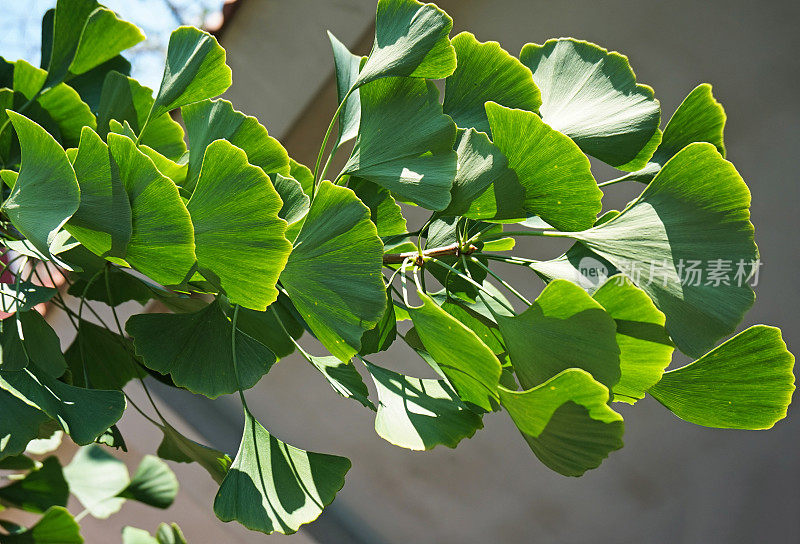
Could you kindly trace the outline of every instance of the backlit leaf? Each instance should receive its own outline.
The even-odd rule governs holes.
[[[31,528],[24,531],[3,536],[3,544],[83,544],[84,541],[80,534],[80,527],[66,508],[58,506],[53,506]]]
[[[27,473],[24,477],[0,488],[0,499],[4,504],[13,506],[29,512],[42,513],[52,506],[66,506],[69,493],[69,489],[64,477],[60,463],[56,457],[52,456],[47,458],[42,462],[40,467]]]
[[[69,485],[70,492],[77,498],[86,510],[95,518],[104,519],[119,511],[125,502],[124,498],[116,496],[126,488],[130,481],[128,470],[125,464],[110,454],[99,445],[91,445],[79,449],[69,464],[64,469],[64,474]]]
[[[177,478],[167,465],[157,457],[150,455],[145,455],[127,487],[118,494],[119,497],[135,500],[147,505],[163,509],[167,508],[173,503],[179,487]]]

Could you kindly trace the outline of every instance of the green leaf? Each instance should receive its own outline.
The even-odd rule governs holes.
[[[45,459],[40,467],[28,473],[25,477],[0,488],[0,499],[4,504],[13,506],[29,512],[42,513],[52,506],[66,506],[69,493],[69,489],[63,475],[60,463],[56,457],[52,456]]]
[[[117,306],[129,301],[135,301],[142,304],[155,297],[155,292],[150,288],[159,289],[120,268],[107,267],[108,282],[111,293],[110,300],[105,278],[99,278],[89,284],[90,277],[76,277],[68,291],[70,295],[80,298],[86,293],[86,301],[99,301],[112,306]]]
[[[456,55],[448,37],[453,25],[451,18],[443,11],[433,4],[422,4],[415,0],[379,0],[376,14],[375,39],[370,55],[355,84],[358,87],[376,79],[393,76],[408,76],[417,78],[440,79],[451,75],[456,67]]]
[[[152,109],[150,117],[154,118],[173,109],[195,102],[221,95],[231,86],[231,69],[225,63],[225,51],[211,34],[192,27],[182,26],[172,32],[169,42],[165,68],[160,88]]]
[[[135,314],[127,321],[126,330],[133,338],[135,349],[147,367],[160,373],[170,375],[176,385],[211,398],[249,388],[256,384],[263,375],[267,373],[276,359],[266,347],[237,329],[236,342],[236,355],[238,362],[238,380],[234,365],[231,340],[232,334],[232,324],[216,301],[198,312],[185,314]]]
[[[296,160],[289,158],[290,172],[290,176],[298,181],[301,185],[305,193],[310,195],[314,184],[314,175],[308,167],[295,161]]]
[[[40,426],[51,419],[48,416],[34,407],[4,389],[0,388],[0,412],[3,416],[0,420],[0,460],[24,452],[30,441],[37,438]]]
[[[379,401],[375,425],[377,434],[394,445],[413,450],[429,450],[441,444],[454,449],[462,439],[472,437],[477,430],[483,427],[481,417],[466,406],[445,380],[423,379],[407,376],[367,363],[367,368],[377,388]]]
[[[196,185],[208,146],[217,139],[224,139],[245,152],[249,163],[260,168],[267,174],[279,173],[285,175],[290,173],[289,158],[287,152],[277,140],[269,135],[267,130],[256,118],[235,110],[228,100],[204,100],[181,108],[181,113],[186,124],[189,141],[189,170],[185,186],[188,191],[192,191]]]
[[[471,128],[491,135],[484,105],[488,100],[510,108],[526,110],[537,113],[542,102],[540,92],[533,79],[530,69],[508,53],[496,42],[480,42],[470,32],[462,32],[453,38],[452,43],[455,49],[458,62],[456,70],[446,80],[445,95],[443,107],[445,113],[451,116],[459,128]]]
[[[521,49],[520,60],[533,71],[533,78],[541,91],[542,101],[540,112],[545,122],[555,129],[571,137],[583,151],[613,166],[634,170],[643,167],[649,157],[641,157],[638,165],[631,162],[649,142],[658,128],[660,120],[660,106],[650,87],[636,83],[636,77],[626,57],[616,52],[610,52],[594,44],[570,38],[548,40],[544,45],[528,44]]]
[[[528,265],[542,280],[548,283],[556,279],[563,279],[579,285],[590,294],[594,293],[607,279],[620,271],[605,259],[588,249],[578,241],[559,257],[546,261],[536,261]]]
[[[363,59],[360,55],[355,55],[328,30],[328,36],[333,51],[338,101],[340,105],[358,78],[360,67]],[[357,136],[359,127],[361,108],[359,92],[356,88],[350,95],[346,102],[341,108],[338,118],[338,137],[336,143],[337,147],[342,144],[351,140]]]
[[[508,167],[515,172],[524,192],[523,206],[528,215],[537,215],[556,228],[581,230],[592,226],[601,208],[602,193],[592,175],[589,161],[572,140],[547,125],[536,113],[508,108],[489,102],[486,107],[494,143],[508,160]]]
[[[249,529],[269,534],[276,532],[292,535],[302,525],[316,519],[344,485],[344,476],[351,466],[350,460],[338,456],[305,451],[285,443],[272,436],[251,414],[246,413],[244,430],[240,447],[236,457],[219,489],[214,502],[214,511],[219,519],[226,522],[235,520]]]
[[[29,100],[34,100],[49,116],[58,127],[61,138],[66,146],[71,147],[76,146],[80,138],[82,126],[96,127],[96,120],[88,105],[82,101],[79,94],[71,87],[63,83],[59,84],[37,96],[45,84],[47,73],[23,60],[19,60],[15,63],[14,80],[14,90]]]
[[[187,544],[184,536],[180,528],[177,524],[173,523],[169,525],[165,523],[161,523],[158,528],[155,539],[147,531],[129,526],[123,528],[122,534],[123,544]]]
[[[113,133],[108,135],[108,144],[113,160],[112,169],[116,168],[127,192],[132,212],[132,233],[125,258],[127,262],[155,281],[165,284],[180,284],[195,263],[194,244],[194,235],[190,216],[174,183],[159,172],[152,161],[138,149],[130,138]]]
[[[481,299],[471,303],[456,297],[448,296],[444,291],[438,294],[430,294],[431,298],[445,311],[472,330],[480,339],[487,346],[497,355],[505,353],[506,349],[501,335],[492,314]],[[493,307],[492,311],[498,311],[498,307]]]
[[[17,319],[11,318],[0,321],[0,371],[19,371],[27,367],[28,363],[28,356],[21,338],[22,333],[21,328],[21,324]]]
[[[64,475],[69,485],[70,491],[93,517],[100,519],[105,519],[120,510],[126,499],[116,496],[127,487],[130,481],[128,470],[124,463],[113,456],[100,446],[96,445],[91,445],[80,448],[69,464],[64,469]]]
[[[650,298],[623,276],[617,276],[607,280],[592,296],[615,319],[617,330],[616,339],[620,352],[620,379],[612,388],[613,400],[633,404],[639,399],[643,398],[647,390],[660,380],[664,371],[671,361],[674,347],[664,327],[665,317],[655,306]]]
[[[377,235],[376,227],[370,220],[370,211],[350,189],[323,182],[319,187],[306,219],[296,239],[287,264],[279,279],[298,311],[322,344],[335,356],[347,362],[360,349],[363,332],[374,327],[383,314],[386,302],[382,273],[383,246]]]
[[[58,292],[57,289],[36,285],[22,280],[19,284],[0,283],[0,310],[6,313],[13,313],[19,311],[27,311],[33,309],[36,305],[47,302]]]
[[[451,118],[443,113],[434,83],[418,79],[392,78],[373,83],[360,89],[361,103],[361,123],[353,152],[341,173],[365,178],[425,208],[436,210],[444,209],[450,201],[450,188],[456,173],[457,156],[453,150],[456,128]]]
[[[513,219],[529,215],[524,206],[525,198],[525,189],[520,183],[514,171],[509,168],[507,159],[485,134],[471,128],[460,132],[455,148],[457,153],[457,171],[451,190],[451,201],[447,208],[441,212],[442,216],[463,216],[475,219]]]
[[[713,97],[711,84],[701,84],[691,91],[672,116],[665,129],[660,143],[645,167],[624,177],[624,179],[649,183],[666,162],[686,146],[695,142],[707,142],[713,144],[724,158],[725,157],[724,130],[726,119],[725,111],[720,103]]]
[[[83,319],[79,324],[80,332],[64,354],[73,378],[73,385],[108,390],[120,390],[131,380],[145,375],[144,371],[137,365],[132,356],[133,348],[129,340],[118,335],[103,327],[98,326]],[[85,384],[87,375],[89,384]]]
[[[30,441],[25,449],[25,453],[31,455],[42,455],[56,451],[61,446],[64,433],[60,428],[56,421],[50,420],[40,426],[38,435],[36,439]]]
[[[121,52],[144,40],[145,36],[135,24],[119,20],[114,12],[103,7],[98,7],[91,14],[84,26],[73,58],[69,68],[69,72],[76,75],[84,73],[115,57]],[[56,17],[56,25],[58,26],[59,11],[57,6]]]
[[[147,505],[163,509],[167,508],[173,503],[179,487],[177,478],[167,465],[157,457],[150,455],[145,455],[127,487],[116,496],[124,498],[132,499]]]
[[[123,544],[159,544],[158,540],[152,536],[145,530],[129,526],[125,526],[122,531],[122,540]]]
[[[295,346],[291,338],[298,339],[302,334],[304,329],[294,318],[281,302],[286,298],[284,294],[279,294],[279,299],[263,312],[241,308],[237,320],[237,328],[244,333],[269,348],[278,358],[282,358],[294,352]]]
[[[53,379],[30,363],[27,369],[16,372],[0,372],[0,387],[26,404],[43,412],[51,418],[56,420],[78,445],[84,445],[92,442],[112,425],[118,421],[125,409],[125,398],[121,392],[78,388]]]
[[[193,224],[199,271],[209,270],[218,278],[231,303],[257,310],[264,310],[277,299],[278,291],[275,286],[292,249],[291,243],[285,238],[286,222],[277,215],[283,203],[266,174],[259,168],[250,164],[245,152],[224,140],[217,140],[208,146],[197,186],[187,206]]]
[[[617,344],[616,335],[617,326],[611,315],[582,289],[575,284],[562,280],[555,280],[547,286],[527,310],[515,317],[495,316],[509,353],[512,365],[523,389],[530,389],[543,383],[566,369],[579,368],[588,372],[598,381],[609,389],[620,380],[620,349]]]
[[[104,81],[98,109],[98,132],[104,138],[109,131],[112,121],[129,124],[135,134],[139,136],[139,143],[147,146],[169,159],[179,160],[187,150],[182,127],[166,112],[158,116],[153,116],[148,120],[154,101],[152,90],[133,79],[117,72],[109,72]]]
[[[0,461],[0,470],[7,470],[28,471],[33,470],[42,465],[38,462],[25,455],[17,455],[4,458]]]
[[[58,506],[53,506],[31,528],[24,531],[3,536],[3,544],[83,544],[84,541],[80,534],[80,527],[69,512],[65,508]]]
[[[158,448],[157,453],[160,458],[181,463],[187,463],[196,462],[207,471],[214,481],[221,484],[232,461],[227,454],[198,443],[184,436],[165,422],[160,428],[163,434],[163,439]]]
[[[131,70],[131,65],[129,61],[122,56],[119,55],[78,76],[72,77],[69,81],[69,86],[77,91],[82,100],[88,105],[93,112],[97,113],[99,109],[104,82],[109,73],[114,72],[118,72],[129,77]]]
[[[407,232],[407,224],[400,207],[388,191],[378,185],[361,178],[349,178],[348,187],[354,191],[356,195],[370,210],[370,218],[377,228],[378,235],[383,238]]]
[[[352,363],[341,361],[335,357],[318,357],[309,355],[308,359],[311,364],[320,371],[335,391],[344,398],[351,398],[359,402],[366,407],[375,410],[375,406],[369,399],[369,392],[360,375]]]
[[[408,312],[427,352],[431,355],[463,401],[470,402],[486,410],[492,410],[492,400],[497,400],[497,389],[501,372],[500,363],[492,351],[478,337],[473,331],[439,307],[429,296],[420,292],[419,296],[423,304],[419,307],[409,307]]]
[[[108,147],[98,135],[88,127],[84,127],[73,167],[81,193],[80,204],[78,209],[66,224],[65,229],[88,249],[97,255],[103,256],[124,257],[132,232],[131,206],[117,168],[112,168]]]
[[[64,357],[61,350],[59,337],[43,316],[36,311],[25,311],[17,314],[21,329],[25,356],[39,368],[50,376],[56,378],[61,376],[67,367]]]
[[[383,315],[377,325],[363,334],[361,339],[362,347],[358,354],[362,355],[376,353],[387,350],[395,340],[397,335],[396,314],[391,294],[391,290],[387,290],[387,305]]]
[[[61,228],[79,207],[80,193],[74,172],[63,149],[42,127],[16,112],[8,111],[9,116],[19,138],[22,149],[22,163],[17,181],[8,199],[3,203],[2,208],[15,227],[44,255],[49,255],[49,248]]]
[[[596,468],[613,451],[621,448],[624,425],[622,417],[607,405],[609,393],[607,388],[592,378],[590,374],[580,369],[573,368],[565,370],[538,386],[522,392],[513,391],[499,387],[501,401],[535,454],[546,466],[566,476],[581,476],[587,469]]]
[[[696,143],[686,147],[669,161],[639,197],[614,218],[592,229],[572,235],[628,276],[653,299],[656,305],[666,316],[666,328],[679,349],[690,356],[699,356],[714,345],[716,341],[732,332],[753,303],[754,293],[748,282],[753,264],[759,258],[749,218],[750,193],[733,165],[724,160],[712,144]],[[704,276],[698,281],[691,268],[713,270],[716,263],[728,265],[727,283],[716,284]]]
[[[280,196],[283,204],[278,214],[279,217],[286,220],[290,227],[305,217],[310,206],[310,198],[304,191],[300,182],[291,177],[276,173],[273,185]],[[289,229],[287,229],[287,239],[294,239],[289,233]],[[296,227],[299,233],[299,223]]]
[[[647,391],[658,401],[680,418],[693,423],[709,427],[758,430],[771,428],[776,422],[785,417],[795,388],[793,370],[795,358],[786,348],[779,329],[763,325],[756,325],[745,330],[688,365],[665,373],[661,380]]]
[[[48,83],[63,81],[70,74],[81,74],[101,64],[143,40],[144,36],[135,25],[119,20],[112,11],[100,6],[95,0],[59,0],[56,5],[51,38],[46,40],[43,31],[43,44],[42,53],[43,61],[48,58]],[[43,28],[47,28],[47,22],[43,20]]]

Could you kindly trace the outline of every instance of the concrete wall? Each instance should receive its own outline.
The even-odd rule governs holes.
[[[333,393],[321,377],[299,357],[291,356],[277,364],[249,395],[251,406],[265,425],[280,438],[303,448],[346,455],[354,462],[345,487],[323,520],[306,532],[321,542],[556,542],[560,543],[629,542],[744,543],[766,541],[790,542],[800,540],[800,458],[800,417],[795,410],[772,431],[753,433],[704,429],[678,420],[651,399],[620,409],[627,421],[626,447],[581,479],[569,479],[550,472],[536,460],[504,413],[486,416],[485,429],[454,451],[440,448],[428,453],[414,453],[393,447],[374,435],[373,414]],[[573,35],[628,54],[640,80],[655,87],[667,118],[693,86],[707,80],[728,111],[727,147],[729,155],[753,190],[753,217],[764,263],[756,304],[745,324],[764,322],[782,327],[790,349],[800,346],[798,327],[797,158],[799,109],[797,97],[800,8],[796,2],[575,0],[569,2],[502,0],[440,2],[455,19],[456,30],[469,29],[481,40],[498,40],[515,55],[523,43]],[[326,27],[363,54],[369,50],[373,0],[246,0],[222,36],[234,74],[234,85],[228,96],[239,109],[258,117],[297,159],[310,164],[335,105]],[[216,445],[235,452],[242,417],[235,398],[202,405],[188,395],[178,402],[189,422]],[[408,350],[398,348],[379,360],[384,364],[425,378],[433,373]],[[617,187],[610,190],[606,206],[619,207],[641,187]],[[542,285],[531,275],[514,271],[513,282],[534,294]],[[523,248],[538,255],[556,254],[559,247],[529,242]],[[597,167],[597,178],[610,177],[609,168]]]

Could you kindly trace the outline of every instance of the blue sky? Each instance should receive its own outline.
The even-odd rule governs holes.
[[[201,26],[207,18],[219,12],[224,0],[107,0],[100,3],[120,14],[121,18],[137,24],[145,33],[147,40],[124,55],[133,63],[132,76],[151,88],[157,88],[160,82],[170,32],[181,24]],[[0,55],[10,62],[22,57],[38,66],[40,58],[41,18],[46,10],[55,6],[56,0],[15,0],[4,3],[2,16],[0,20]]]

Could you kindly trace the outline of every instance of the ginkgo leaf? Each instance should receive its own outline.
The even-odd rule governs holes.
[[[159,172],[152,161],[138,149],[132,140],[126,136],[110,133],[107,139],[113,161],[112,165],[118,172],[129,198],[132,216],[132,233],[125,257],[126,261],[157,282],[164,284],[180,284],[195,263],[194,233],[190,216],[174,183]]]
[[[500,363],[492,351],[478,337],[474,332],[442,309],[427,295],[420,291],[419,296],[423,303],[421,307],[409,307],[408,312],[425,349],[433,358],[441,371],[447,378],[463,401],[470,402],[486,410],[492,410],[492,401],[497,399],[497,388],[501,371]]]
[[[169,524],[161,523],[158,528],[156,533],[156,537],[152,537],[147,531],[129,526],[124,527],[122,533],[122,538],[123,544],[188,544],[179,526],[174,523]]]
[[[277,299],[278,291],[275,286],[292,249],[292,245],[285,237],[287,222],[277,216],[283,204],[265,172],[249,163],[246,153],[225,140],[216,140],[207,147],[199,179],[187,207],[193,224],[198,266],[201,272],[209,270],[218,278],[231,303],[262,311]]]
[[[338,101],[340,105],[350,91],[349,97],[339,111],[338,122],[338,136],[336,144],[338,146],[355,138],[358,133],[361,109],[359,89],[350,92],[358,77],[362,60],[361,56],[352,54],[347,47],[328,30],[328,36],[333,52],[336,80]]]
[[[24,452],[29,442],[38,436],[40,426],[51,419],[48,416],[36,408],[4,389],[0,387],[0,410],[3,414],[3,418],[0,418],[0,459],[4,459],[10,456]]]
[[[482,418],[466,406],[445,380],[423,379],[403,375],[366,362],[367,368],[376,386],[379,399],[378,409],[375,422],[375,428],[378,435],[394,445],[413,450],[429,450],[440,444],[453,448],[463,439],[472,437],[477,430],[483,427]]]
[[[524,198],[522,204],[528,215],[536,215],[555,227],[561,229],[581,230],[592,226],[601,208],[602,193],[592,175],[589,161],[574,142],[548,125],[537,114],[527,111],[507,108],[489,101],[486,106],[494,144],[508,160],[508,167],[516,173],[518,182],[524,189]],[[497,187],[495,194],[502,188]]]
[[[0,372],[0,388],[32,407],[36,408],[51,418],[56,420],[71,437],[74,442],[80,445],[89,444],[102,434],[122,416],[126,403],[123,394],[119,391],[87,389],[72,386],[52,378],[30,363],[26,369],[15,372]]]
[[[280,278],[283,286],[300,314],[320,341],[333,355],[346,362],[360,350],[363,331],[373,328],[383,314],[386,302],[385,288],[382,277],[383,247],[375,226],[370,220],[370,211],[350,189],[335,186],[328,181],[321,183]]]
[[[31,310],[37,305],[48,301],[58,292],[55,288],[40,286],[26,281],[22,281],[18,284],[0,283],[0,311],[8,313]]]
[[[657,148],[644,168],[626,175],[621,179],[638,181],[646,183],[650,182],[667,161],[687,145],[697,142],[707,142],[713,144],[724,158],[725,157],[724,132],[726,117],[724,109],[720,103],[713,97],[711,84],[701,84],[691,91],[678,108],[670,119],[664,130],[663,135]]]
[[[126,330],[133,338],[136,353],[140,355],[148,368],[171,376],[176,385],[211,398],[249,388],[256,384],[262,376],[266,374],[276,359],[269,349],[237,329],[235,350],[238,364],[234,369],[232,338],[232,323],[215,301],[199,312],[184,314],[135,314],[127,321]]]
[[[379,0],[377,9],[375,29],[375,39],[371,52],[356,81],[356,88],[376,79],[393,76],[408,76],[417,78],[440,79],[451,75],[456,67],[456,55],[448,37],[453,25],[451,18],[443,11],[433,4],[423,4],[415,0]]]
[[[609,51],[591,43],[570,38],[551,39],[542,45],[529,43],[521,49],[520,60],[533,71],[533,78],[541,91],[542,103],[539,111],[548,125],[572,138],[584,152],[616,167],[634,170],[643,167],[649,157],[640,157],[639,152],[650,142],[660,123],[660,106],[651,88],[636,82],[636,77],[625,56]]]
[[[736,335],[688,365],[666,372],[659,382],[647,390],[653,397],[680,418],[690,422],[709,427],[758,430],[770,428],[785,416],[795,388],[793,370],[795,358],[786,348],[779,329],[763,325],[755,325]]]
[[[528,212],[525,208],[525,189],[520,183],[515,172],[508,167],[508,161],[501,151],[489,139],[487,135],[471,128],[460,133],[455,146],[457,157],[457,171],[451,190],[451,200],[447,208],[441,212],[442,216],[462,216],[474,219],[512,219],[527,216]]]
[[[543,281],[548,282],[558,279],[567,280],[580,286],[590,294],[594,293],[610,277],[620,272],[614,266],[605,259],[595,253],[578,241],[563,254],[557,258],[546,261],[537,261],[527,264]]]
[[[126,465],[121,461],[113,456],[100,446],[94,444],[79,449],[69,464],[64,469],[64,474],[69,486],[70,491],[94,518],[105,519],[120,510],[126,499],[116,496],[128,486],[130,478]]]
[[[41,466],[27,473],[23,478],[13,481],[9,484],[0,488],[0,500],[5,505],[9,505],[29,512],[42,513],[52,506],[66,506],[69,493],[69,488],[63,474],[58,458],[51,456],[42,461]]]
[[[291,177],[276,173],[273,185],[280,196],[283,204],[277,215],[288,222],[290,226],[295,224],[302,220],[307,214],[310,204],[310,198],[303,190],[303,188],[299,181]],[[287,229],[287,239],[291,238]],[[299,232],[299,225],[297,229]]]
[[[349,178],[348,187],[353,190],[358,197],[370,210],[370,218],[376,226],[378,234],[381,238],[406,233],[407,231],[407,224],[400,207],[391,195],[389,191],[376,184],[361,178]]]
[[[524,391],[512,391],[500,386],[499,391],[501,401],[534,453],[546,466],[566,476],[581,476],[587,469],[596,468],[613,451],[622,448],[623,418],[607,405],[609,390],[584,370],[574,368],[565,370],[538,386]]]
[[[206,149],[214,140],[224,139],[245,152],[249,163],[259,167],[267,174],[280,173],[286,175],[290,174],[289,159],[287,152],[277,140],[269,135],[266,128],[254,117],[246,115],[235,109],[228,100],[205,100],[180,108],[187,130],[190,145],[189,152],[189,169],[184,187],[191,192],[197,183]]]
[[[83,320],[79,324],[79,333],[64,355],[73,377],[73,385],[108,390],[121,389],[131,380],[145,375],[143,370],[137,364],[131,355],[133,347],[129,340],[105,328]],[[85,384],[88,376],[89,385]]]
[[[183,463],[196,462],[207,471],[214,481],[221,484],[232,461],[228,455],[220,451],[198,443],[184,436],[164,421],[164,425],[159,427],[163,434],[163,438],[157,450],[158,456],[163,459]]]
[[[450,188],[456,173],[457,157],[453,150],[456,128],[451,118],[443,113],[438,100],[438,91],[433,83],[411,78],[389,78],[369,84],[360,89],[361,103],[361,124],[353,151],[341,174],[347,174],[367,179],[423,207],[434,210],[444,209],[450,201]]]
[[[632,404],[643,397],[649,388],[659,381],[664,371],[671,361],[674,347],[664,327],[665,317],[655,306],[650,298],[623,276],[617,276],[609,279],[593,294],[593,298],[609,313],[616,323],[616,339],[620,352],[620,380],[612,386],[613,400]]]
[[[732,164],[724,160],[712,144],[694,142],[670,159],[641,195],[617,216],[591,229],[570,235],[610,262],[650,296],[666,317],[666,328],[678,348],[688,355],[699,356],[712,347],[717,340],[731,333],[753,303],[754,293],[748,281],[759,257],[749,219],[750,195],[746,185]],[[704,271],[720,278],[703,276]]]
[[[37,98],[37,94],[43,89],[48,73],[31,65],[23,60],[19,60],[15,63],[14,78],[14,91],[20,93],[29,100],[34,100],[47,114],[58,127],[60,138],[66,146],[72,147],[78,144],[83,126],[96,127],[96,120],[88,105],[82,101],[78,93],[71,87],[62,83],[42,93]]]
[[[171,33],[168,48],[165,68],[160,88],[153,105],[150,117],[155,118],[171,110],[191,103],[218,96],[225,92],[231,85],[231,70],[225,63],[226,52],[213,36],[194,27],[182,26]]]
[[[121,55],[117,55],[111,59],[80,75],[71,77],[68,84],[78,93],[81,98],[90,108],[92,112],[97,113],[99,109],[103,85],[106,78],[111,72],[117,72],[128,77],[131,72],[131,65],[129,61]]]
[[[102,256],[124,257],[132,234],[131,205],[117,169],[112,167],[108,146],[90,127],[84,127],[76,157],[72,164],[80,190],[80,204],[78,209],[66,224],[65,229],[94,254]]]
[[[21,144],[22,150],[22,162],[18,178],[7,200],[3,203],[2,208],[15,227],[44,255],[49,255],[49,249],[60,229],[79,207],[80,193],[74,172],[63,149],[43,128],[25,117],[12,111],[7,111]]]
[[[369,399],[369,392],[360,375],[353,364],[350,362],[344,362],[334,357],[321,357],[308,355],[308,360],[325,378],[336,392],[343,397],[353,399],[365,406],[374,410],[376,408]]]
[[[84,541],[80,534],[80,527],[66,508],[59,506],[53,506],[29,529],[3,536],[3,544],[83,544]]]
[[[582,289],[575,284],[562,280],[556,280],[548,284],[527,311],[513,317],[499,315],[495,317],[508,350],[513,368],[523,388],[529,389],[539,385],[566,369],[579,368],[589,372],[593,378],[609,389],[620,380],[620,349],[617,344],[616,335],[617,326],[611,315]]]
[[[361,341],[362,345],[359,355],[364,355],[381,352],[387,350],[396,339],[397,333],[396,315],[390,288],[387,291],[387,305],[381,320],[371,329],[363,333]]]
[[[267,310],[263,312],[241,308],[238,315],[237,328],[271,350],[276,357],[283,358],[295,351],[295,345],[292,339],[296,339],[303,335],[304,330],[282,303],[287,300],[285,295],[281,293],[278,298]]]
[[[134,500],[154,507],[163,509],[167,508],[173,503],[179,488],[177,477],[163,461],[152,455],[145,455],[129,483],[117,496]]]
[[[134,79],[117,72],[110,72],[104,80],[98,108],[97,125],[100,136],[105,137],[112,128],[113,121],[123,124],[127,122],[138,139],[138,143],[148,147],[169,159],[174,160],[180,159],[186,151],[183,128],[166,112],[158,116],[148,117],[154,104],[153,91]]]
[[[43,58],[48,57],[48,83],[63,81],[70,74],[80,74],[116,56],[117,54],[143,40],[144,36],[135,25],[118,19],[115,14],[94,0],[58,0],[54,14],[51,42],[46,44],[43,32]]]
[[[530,69],[508,53],[496,42],[480,42],[470,32],[463,32],[452,38],[452,44],[455,49],[457,58],[457,68],[446,80],[443,108],[445,113],[451,116],[459,128],[472,128],[491,135],[484,104],[491,101],[507,107],[526,110],[537,113],[542,102],[540,92],[533,79]]]
[[[36,311],[18,312],[17,316],[24,346],[24,355],[40,369],[53,378],[59,378],[67,368],[65,360],[62,354],[58,335],[41,314]],[[8,320],[10,325],[14,321]],[[4,334],[6,328],[4,321]]]
[[[249,412],[245,412],[245,425],[239,450],[219,489],[214,502],[214,511],[219,519],[226,522],[236,520],[247,528],[269,534],[275,532],[292,535],[302,525],[316,519],[344,485],[344,478],[351,465],[348,459],[333,455],[308,452],[285,443],[272,436]]]

